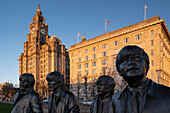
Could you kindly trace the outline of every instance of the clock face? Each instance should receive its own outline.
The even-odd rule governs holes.
[[[41,28],[40,31],[44,36],[46,33],[45,29]]]
[[[31,29],[31,34],[33,34],[35,29],[33,26]]]

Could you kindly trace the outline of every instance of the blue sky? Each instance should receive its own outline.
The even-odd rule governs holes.
[[[107,27],[107,32],[121,28],[144,20],[144,6],[146,3],[147,7],[147,18],[149,18],[158,15],[162,18],[164,18],[166,23],[169,29],[170,23],[170,10],[169,3],[170,5],[170,0],[0,0],[0,61],[0,83],[8,81],[18,85],[19,68],[19,64],[18,60],[19,56],[23,51],[23,44],[27,39],[27,35],[29,32],[29,23],[31,23],[36,10],[37,10],[37,4],[41,4],[41,10],[46,20],[46,22],[49,26],[49,35],[51,36],[55,35],[59,37],[64,45],[69,49],[71,45],[77,43],[77,33],[85,34],[86,39],[89,39],[99,35],[103,34],[105,30],[105,18],[110,21],[111,25]]]

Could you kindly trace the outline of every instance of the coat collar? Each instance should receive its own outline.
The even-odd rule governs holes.
[[[52,105],[54,100],[54,96],[57,96],[58,97],[57,101],[59,101],[61,98],[65,97],[66,88],[65,90],[65,88],[61,88],[59,95],[55,95],[55,93],[53,91],[52,94],[50,96],[48,105],[48,109],[49,113],[50,113],[52,109]],[[56,104],[57,103],[59,102],[56,102]]]
[[[149,81],[151,81],[151,85],[148,91],[147,90],[147,94],[155,98],[156,99],[160,98],[159,97],[158,88],[158,84],[151,80]]]
[[[97,97],[98,102],[99,100],[105,104],[106,103],[111,99],[112,95],[110,94],[109,94],[104,97],[106,98],[101,99],[101,98],[98,94]]]
[[[160,98],[159,97],[158,90],[158,84],[153,81],[150,79],[149,80],[149,81],[151,84],[149,88],[146,92],[146,94],[147,94],[156,99]],[[128,89],[128,85],[123,89],[124,90],[119,93],[117,98],[119,99],[123,98],[122,97]]]
[[[14,103],[14,107],[16,103],[24,97],[28,95],[26,94],[29,94],[36,91],[33,90],[35,89],[31,89],[30,92],[28,92],[24,93],[24,96],[20,98],[19,99],[20,94],[20,90],[18,91],[14,97],[15,98]]]
[[[60,93],[59,91],[59,95],[56,95],[53,91],[52,96],[63,97],[65,96],[65,92],[67,90],[65,88],[61,88]]]

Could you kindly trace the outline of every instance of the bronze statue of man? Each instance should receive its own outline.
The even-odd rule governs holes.
[[[15,96],[15,98],[12,112],[10,113],[43,113],[42,104],[39,94],[36,92],[35,92],[33,87],[34,87],[35,80],[33,75],[32,74],[24,73],[26,74],[22,74],[19,78],[20,82],[20,86],[19,90]]]
[[[50,95],[48,109],[48,113],[79,113],[79,107],[77,103],[76,99],[73,93],[66,89],[64,83],[62,75],[58,72],[54,71],[56,72],[52,72],[47,75],[46,80],[48,81],[48,85],[51,92],[52,91],[54,92]]]
[[[98,95],[97,94],[96,98],[91,107],[91,113],[114,113],[114,105],[112,99],[113,94],[114,92],[115,82],[113,78],[107,75],[103,75],[99,77],[96,82],[97,87],[97,91]]]
[[[117,70],[119,73],[124,79],[128,84],[123,91],[119,92],[115,94],[113,99],[115,104],[114,103],[116,113],[169,113],[170,111],[170,88],[163,85],[158,84],[147,78],[147,73],[149,69],[149,58],[145,51],[139,47],[132,45],[128,45],[130,46],[125,46],[118,54],[116,60],[116,64]]]

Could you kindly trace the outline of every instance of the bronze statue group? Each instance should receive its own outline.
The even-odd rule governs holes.
[[[90,112],[93,113],[170,113],[170,88],[163,85],[158,84],[147,78],[147,73],[149,69],[149,58],[144,50],[137,46],[129,45],[121,49],[117,56],[116,61],[116,67],[119,74],[128,84],[123,90],[114,94],[115,82],[113,78],[108,75],[103,75],[98,78],[96,82],[97,88],[97,94],[96,98],[91,107]],[[48,113],[80,113],[79,106],[73,93],[66,89],[64,83],[62,75],[58,72],[52,72],[47,75],[46,80],[47,80],[50,91],[53,91],[49,98],[48,109]],[[42,105],[40,95],[33,90],[35,81],[34,76],[31,74],[26,73],[21,75],[19,79],[20,81],[20,89],[16,95],[15,94],[15,99],[12,112],[10,113],[43,113]]]

